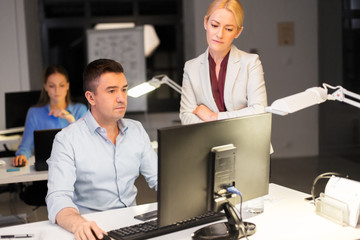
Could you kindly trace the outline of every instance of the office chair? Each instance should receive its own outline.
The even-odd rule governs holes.
[[[136,188],[137,186],[138,192],[136,199],[137,204],[143,204],[155,202],[157,201],[157,192],[149,187],[145,179],[141,174],[136,180],[135,183]]]
[[[36,181],[29,185],[24,185],[23,183],[20,189],[19,195],[20,199],[26,203],[27,204],[36,207],[32,210],[35,210],[42,206],[46,206],[45,198],[47,193],[47,181],[46,180],[42,181]]]

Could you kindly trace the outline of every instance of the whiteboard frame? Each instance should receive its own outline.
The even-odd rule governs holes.
[[[143,26],[136,26],[138,27],[130,28],[114,29],[98,30],[88,29],[86,33],[87,39],[87,50],[88,62],[89,62],[102,58],[112,59],[118,62],[123,66],[125,75],[127,79],[127,82],[130,88],[146,81],[146,61],[144,53],[144,30]],[[147,111],[147,95],[136,98],[128,97],[127,112],[140,112]]]

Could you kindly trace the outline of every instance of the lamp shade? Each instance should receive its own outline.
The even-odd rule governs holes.
[[[128,92],[128,96],[130,96],[136,98],[140,96],[150,92],[158,88],[148,82],[144,82],[144,83],[138,85],[133,88],[129,89]]]
[[[266,108],[266,111],[280,115],[286,115],[303,109],[309,107],[313,105],[319,104],[327,100],[327,90],[320,87],[315,87],[307,89],[303,92],[299,93],[283,98],[277,100],[273,102],[270,106]]]

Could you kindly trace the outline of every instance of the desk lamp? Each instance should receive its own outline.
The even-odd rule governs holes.
[[[346,178],[334,177],[340,174],[331,172],[319,175],[314,181],[313,186],[311,191],[313,200],[316,207],[316,211],[319,215],[327,218],[337,223],[344,225],[348,225],[356,227],[358,222],[359,207],[360,200],[357,196],[358,192],[354,194],[357,190],[353,191],[356,185],[360,187],[359,182],[347,180]],[[334,87],[324,83],[323,88],[319,87],[310,88],[301,93],[296,94],[274,101],[270,106],[266,108],[266,112],[277,114],[283,116],[326,101],[327,100],[334,100],[344,102],[360,109],[360,95],[349,91],[340,86]],[[329,181],[325,190],[329,188],[328,192],[329,196],[321,192],[319,200],[315,200],[314,189],[316,181],[325,176],[333,181]],[[335,90],[332,94],[328,94],[328,88],[335,89]],[[343,189],[346,189],[346,194],[344,194]],[[327,187],[330,183],[331,187]]]
[[[138,85],[128,90],[128,96],[130,96],[136,98],[149,92],[155,90],[155,89],[160,87],[161,84],[166,84],[172,88],[180,94],[181,94],[181,86],[180,86],[166,75],[162,74],[163,75],[158,75],[153,77],[153,78],[148,81]]]
[[[327,100],[335,100],[347,103],[356,107],[360,108],[360,103],[346,97],[346,95],[351,97],[360,101],[360,95],[349,91],[340,86],[334,87],[325,83],[324,82],[323,87],[316,87],[310,88],[301,93],[296,94],[283,98],[277,100],[273,102],[270,106],[265,108],[266,112],[268,112],[284,116],[285,115],[298,111],[311,106],[325,102]],[[328,88],[337,90],[331,94],[328,94]]]

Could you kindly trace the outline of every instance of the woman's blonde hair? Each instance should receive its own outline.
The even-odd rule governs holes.
[[[244,16],[244,11],[241,3],[237,0],[214,0],[209,7],[206,16],[205,15],[206,19],[207,22],[210,16],[215,10],[220,9],[226,9],[230,11],[234,14],[238,28],[241,28],[243,24]]]

